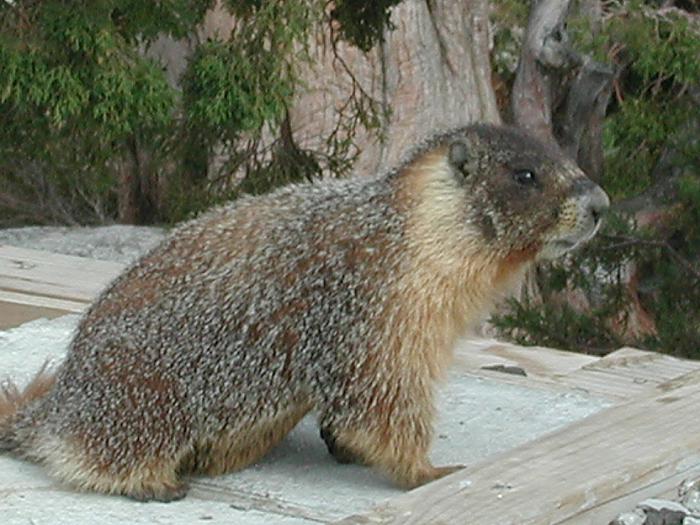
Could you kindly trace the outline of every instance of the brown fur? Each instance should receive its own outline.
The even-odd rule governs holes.
[[[194,473],[216,475],[246,467],[266,454],[313,408],[318,414],[322,438],[339,461],[356,461],[378,468],[401,487],[412,488],[455,471],[456,466],[434,467],[427,458],[433,433],[435,383],[445,375],[457,337],[484,319],[495,302],[516,288],[529,264],[544,254],[555,256],[590,237],[596,230],[591,202],[600,213],[608,199],[569,161],[515,129],[475,126],[437,136],[395,171],[375,177],[361,177],[289,187],[214,210],[180,228],[116,280],[83,318],[56,380],[41,373],[23,393],[8,384],[0,398],[0,443],[26,457],[42,461],[54,475],[81,489],[166,501],[182,497],[187,491],[185,476]],[[516,175],[525,168],[538,173],[537,184],[524,185]]]
[[[49,363],[45,362],[39,370],[25,387],[21,391],[16,384],[8,379],[3,382],[0,386],[0,437],[13,434],[8,430],[21,407],[27,406],[45,397],[53,386],[56,380],[55,373],[49,369]],[[0,440],[0,450],[13,446],[3,442],[5,440]]]
[[[45,363],[30,381],[25,388],[21,390],[12,382],[8,380],[2,383],[0,387],[0,420],[12,415],[21,407],[37,400],[45,396],[52,387],[55,381],[55,374],[48,369],[48,363]]]
[[[181,469],[185,472],[191,472],[215,476],[242,469],[258,461],[280,442],[312,408],[312,404],[308,402],[299,402],[274,418],[258,421],[251,428],[247,428],[244,432],[222,432],[213,439],[208,439],[196,444],[191,455],[185,459],[181,465]]]

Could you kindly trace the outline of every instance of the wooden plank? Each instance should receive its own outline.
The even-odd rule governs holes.
[[[329,523],[332,519],[328,513],[287,502],[277,497],[266,494],[257,494],[253,492],[236,490],[229,487],[223,487],[215,483],[201,479],[192,482],[190,494],[194,497],[208,501],[218,501],[228,503],[232,508],[244,511],[255,511],[269,514],[271,519],[275,517],[287,517],[302,518],[311,522],[324,523]]]
[[[117,275],[123,270],[124,264],[106,261],[98,261],[84,258],[0,245],[0,290],[6,293],[33,295],[76,302],[89,302]]]
[[[54,310],[65,313],[71,312],[76,313],[82,312],[92,301],[73,301],[38,295],[13,292],[0,289],[0,303],[4,304],[23,305],[37,308]]]
[[[563,378],[562,381],[570,387],[583,389],[591,393],[624,400],[637,397],[653,391],[656,386],[696,370],[700,370],[700,361],[683,360],[667,355],[630,348],[622,348],[594,362],[587,364]]]
[[[53,309],[13,302],[7,302],[0,300],[0,330],[4,330],[15,327],[25,323],[42,317],[52,319],[70,313],[70,311]]]
[[[591,369],[598,370],[615,369],[617,374],[633,377],[640,376],[650,378],[658,382],[664,382],[671,378],[694,370],[700,367],[700,362],[681,359],[669,355],[625,347],[607,355],[601,359],[582,367],[581,372]]]
[[[484,370],[484,367],[501,366],[516,366],[523,369],[529,377],[534,379],[549,378],[568,374],[584,366],[597,362],[599,357],[534,346],[530,347],[521,346],[491,339],[462,339],[458,344],[456,350],[456,364],[464,369],[476,372]]]
[[[624,347],[602,358],[541,347],[527,347],[486,339],[465,339],[457,345],[455,367],[470,374],[490,377],[500,381],[534,387],[562,390],[582,390],[594,395],[621,402],[646,394],[659,384],[694,370],[700,369],[700,361],[685,360],[662,354]],[[526,377],[498,372],[494,367],[518,367],[526,373]]]
[[[617,498],[612,499],[598,506],[594,507],[561,522],[560,525],[603,525],[611,521],[611,516],[616,516],[622,513],[631,511],[643,500],[651,498],[661,498],[673,500],[677,500],[678,496],[677,491],[679,485],[686,479],[700,479],[700,464],[687,470],[683,470],[651,484]]]
[[[455,358],[452,368],[457,371],[476,376],[487,377],[500,382],[535,388],[558,391],[566,391],[572,389],[560,379],[584,366],[598,361],[600,357],[535,346],[526,347],[492,339],[466,338],[459,341],[455,350]],[[515,373],[519,368],[525,375]],[[510,369],[511,373],[506,372]]]
[[[645,396],[613,407],[554,433],[398,497],[372,512],[347,518],[337,523],[372,523],[414,525],[426,523],[524,525],[568,523],[586,523],[586,513],[600,510],[604,504],[671,480],[675,482],[679,474],[692,473],[700,469],[700,371],[696,371],[656,388],[653,396]],[[598,516],[596,523],[606,523],[616,515],[609,507],[610,515]]]

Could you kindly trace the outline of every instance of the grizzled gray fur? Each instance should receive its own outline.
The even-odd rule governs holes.
[[[8,382],[0,399],[0,448],[43,463],[53,474],[78,488],[165,501],[185,496],[188,473],[217,474],[245,467],[265,454],[308,412],[315,409],[329,450],[340,460],[376,466],[401,486],[413,487],[449,473],[460,467],[433,467],[427,458],[434,414],[432,388],[449,364],[453,342],[471,325],[483,318],[496,300],[516,288],[528,265],[539,258],[559,256],[593,236],[608,199],[568,158],[517,130],[492,126],[473,126],[434,136],[411,153],[403,164],[389,173],[289,186],[264,196],[247,197],[211,211],[173,231],[166,240],[124,272],[100,296],[83,318],[65,360],[54,375],[43,370],[23,392]]]

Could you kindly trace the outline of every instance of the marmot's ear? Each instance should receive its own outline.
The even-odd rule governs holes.
[[[449,160],[452,165],[461,172],[464,173],[464,169],[465,165],[469,159],[469,146],[464,140],[458,140],[449,145]]]

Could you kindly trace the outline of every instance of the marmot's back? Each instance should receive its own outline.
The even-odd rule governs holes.
[[[426,458],[432,433],[432,386],[450,359],[452,344],[468,325],[483,318],[494,301],[517,285],[528,264],[537,258],[557,256],[593,236],[608,198],[568,160],[517,130],[487,126],[475,126],[436,136],[415,150],[401,167],[385,175],[294,186],[217,209],[175,230],[168,239],[119,277],[86,314],[51,391],[40,401],[29,402],[19,413],[0,411],[0,436],[26,456],[43,459],[56,474],[85,488],[128,495],[141,499],[172,499],[185,494],[182,472],[221,473],[251,464],[274,445],[313,407],[318,411],[323,436],[333,454],[341,461],[356,460],[380,467],[402,486],[415,486],[452,471],[454,467],[434,468]]]
[[[121,276],[95,303],[83,321],[65,366],[76,361],[76,375],[88,360],[98,361],[87,368],[91,369],[108,359],[119,361],[103,348],[116,345],[119,352],[139,354],[139,368],[151,356],[152,366],[160,368],[165,357],[184,370],[206,371],[184,378],[182,388],[195,392],[207,384],[228,384],[236,374],[248,386],[231,392],[225,401],[232,403],[231,396],[250,396],[257,384],[266,395],[272,382],[285,375],[285,381],[308,390],[327,366],[337,366],[346,354],[359,348],[377,311],[386,306],[387,290],[405,260],[407,251],[402,236],[404,216],[395,208],[389,184],[383,179],[365,177],[322,184],[290,187],[262,197],[248,199],[214,210],[174,231],[168,239]],[[206,388],[211,397],[218,393]],[[250,370],[251,378],[242,378]],[[147,351],[157,347],[152,356]]]

